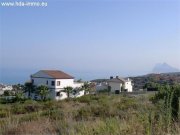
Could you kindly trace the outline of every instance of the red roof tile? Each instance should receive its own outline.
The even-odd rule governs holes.
[[[61,71],[57,70],[40,70],[43,72],[55,79],[72,79],[75,78],[70,75]]]

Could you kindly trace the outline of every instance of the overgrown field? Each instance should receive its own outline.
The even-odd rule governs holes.
[[[23,103],[0,104],[0,134],[11,135],[21,135],[32,134],[39,135],[43,134],[66,135],[154,135],[175,134],[180,135],[180,130],[179,123],[178,119],[173,119],[168,122],[169,118],[165,112],[164,107],[161,102],[156,103],[152,103],[150,99],[153,95],[140,95],[135,97],[131,96],[121,95],[110,95],[106,94],[88,95],[80,98],[74,99],[69,99],[62,101],[48,101],[44,102],[28,100]]]

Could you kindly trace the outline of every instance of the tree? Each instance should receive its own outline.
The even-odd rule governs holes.
[[[84,84],[81,89],[84,90],[85,90],[85,95],[87,92],[91,92],[89,91],[94,92],[95,90],[95,84],[93,83],[84,82]]]
[[[110,94],[111,90],[111,86],[108,86],[108,94]]]
[[[41,98],[41,100],[45,101],[46,100],[49,93],[49,90],[47,86],[43,85],[39,86],[37,89],[37,93]]]
[[[165,113],[166,117],[166,120],[165,118],[168,128],[172,120],[179,120],[180,122],[179,118],[180,110],[179,106],[180,108],[180,101],[179,103],[180,97],[180,85],[171,85],[173,86],[167,85],[160,85],[162,86],[158,86],[158,94],[157,92],[153,98],[152,96],[151,100],[154,102],[152,103],[158,103],[159,101],[163,101],[164,110],[162,111]]]
[[[154,88],[154,89],[158,87],[159,85],[157,83],[151,82],[146,83],[143,87],[143,89]]]
[[[22,101],[26,98],[24,98],[24,93],[22,92],[17,92],[15,95],[15,101]]]
[[[5,90],[3,95],[6,96],[11,96],[12,94],[12,92],[8,90]]]
[[[82,86],[82,90],[86,91],[85,92],[85,94],[90,91],[90,84],[88,82],[84,82],[84,85]]]
[[[14,93],[23,92],[24,88],[24,85],[18,84],[16,85],[11,86],[13,87],[13,90],[12,91],[16,92]]]
[[[64,90],[67,94],[67,95],[69,99],[70,94],[73,90],[73,88],[69,86],[68,86],[64,88]]]
[[[121,92],[122,90],[124,93],[125,89],[125,84],[122,84],[121,88]]]
[[[26,82],[24,86],[24,91],[25,93],[28,92],[28,98],[31,98],[31,92],[32,94],[35,90],[36,89],[34,85],[30,82]]]

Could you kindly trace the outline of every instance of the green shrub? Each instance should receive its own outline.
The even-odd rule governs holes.
[[[106,105],[93,105],[95,106],[91,106],[91,112],[94,117],[111,117],[111,113],[109,111],[109,107]]]
[[[62,108],[62,106],[61,101],[57,101],[49,100],[50,101],[43,102],[43,110],[48,110],[46,109],[50,110],[58,108]]]
[[[9,105],[0,105],[0,118],[4,118],[9,116],[11,113]]]
[[[166,99],[158,99],[156,103],[149,102],[148,96],[141,97],[137,96],[132,98],[127,96],[115,95],[100,94],[96,95],[88,95],[75,99],[71,99],[60,101],[53,101],[39,102],[31,100],[27,100],[23,103],[17,103],[1,105],[0,108],[0,118],[2,115],[3,119],[0,119],[0,129],[0,134],[9,133],[18,134],[17,129],[24,127],[24,132],[31,135],[29,127],[33,127],[36,122],[37,126],[37,130],[34,133],[40,134],[41,131],[43,135],[44,134],[50,133],[54,134],[83,135],[116,135],[123,134],[121,135],[136,134],[140,135],[147,134],[155,134],[160,135],[169,133],[170,134],[179,134],[179,124],[175,121],[169,121],[173,115],[169,115],[173,108],[173,97],[175,96],[175,92],[168,95]],[[42,124],[47,124],[47,126],[51,128],[53,132],[48,132]],[[41,130],[38,130],[39,126],[39,122],[41,125],[42,123]],[[12,122],[15,121],[15,124]],[[5,132],[1,132],[2,131],[7,131]],[[170,123],[168,127],[168,123]],[[4,126],[6,129],[4,130]],[[16,115],[21,114],[23,115]]]
[[[41,108],[41,106],[37,105],[27,105],[23,107],[26,109],[25,110],[27,111],[25,112],[36,112],[40,110]]]
[[[116,103],[115,105],[116,105],[118,109],[122,110],[126,110],[131,108],[135,108],[133,109],[137,108],[138,104],[137,103],[133,98],[121,97],[121,98],[120,102]]]
[[[34,113],[30,113],[26,114],[19,118],[19,122],[24,122],[36,120],[40,119],[41,115],[41,113],[35,112]]]
[[[0,118],[4,118],[10,115],[9,114],[6,110],[5,110],[0,110]]]
[[[109,93],[109,90],[107,89],[101,89],[103,90],[99,90],[98,93]]]
[[[159,87],[159,90],[157,94],[155,94],[155,96],[150,99],[154,104],[156,104],[160,101],[163,100],[164,102],[164,109],[167,109],[164,111],[171,111],[168,113],[172,113],[172,116],[174,120],[177,120],[178,118],[179,105],[180,89],[180,85],[168,86],[170,85],[167,85]],[[167,110],[170,109],[172,110]]]
[[[64,120],[65,118],[64,112],[59,109],[50,109],[52,110],[43,111],[42,116],[48,116],[50,119],[55,120]]]
[[[74,116],[76,120],[87,120],[91,115],[92,117],[91,108],[88,106],[84,107],[83,107],[78,110],[77,111],[75,114],[75,116]]]
[[[90,104],[91,100],[92,101],[90,96],[88,94],[87,96],[83,96],[79,98],[77,98],[77,101],[81,103],[85,103]]]
[[[19,104],[13,104],[12,109],[12,113],[15,114],[23,114],[27,113],[27,110],[25,109],[23,105]]]
[[[21,104],[23,105],[25,110],[27,110],[25,111],[29,113],[32,112],[36,112],[41,110],[42,109],[42,105],[38,102],[33,100],[27,100],[23,103],[25,104]]]

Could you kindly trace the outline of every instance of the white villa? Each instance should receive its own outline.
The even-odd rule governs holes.
[[[110,79],[97,79],[92,81],[92,83],[95,83],[96,87],[96,91],[99,92],[104,90],[108,90],[110,87],[111,92],[117,94],[119,94],[121,92],[131,92],[133,91],[133,87],[132,80],[128,78],[122,79],[124,78],[120,78],[119,76],[114,77],[116,78],[110,77]]]
[[[60,100],[67,98],[67,93],[63,91],[65,87],[69,86],[75,89],[78,88],[80,88],[83,84],[84,83],[80,83],[74,82],[74,77],[73,77],[70,75],[61,71],[55,70],[41,70],[36,73],[32,75],[31,76],[31,81],[35,86],[46,85],[49,89],[50,91],[49,96],[51,99]],[[84,95],[84,91],[80,91],[77,95],[73,95],[73,97],[77,96],[78,97]],[[37,98],[35,94],[32,94],[32,98]]]
[[[125,93],[125,91],[128,92],[132,92],[133,90],[133,88],[131,80],[129,78],[125,79],[121,78],[117,76],[115,78],[111,77],[110,78],[108,81],[108,87],[109,85],[111,89],[111,93],[112,92],[116,94],[120,94],[119,93],[124,91]]]
[[[13,89],[12,85],[10,85],[0,84],[0,95],[3,95],[4,93],[4,91],[12,91]]]

